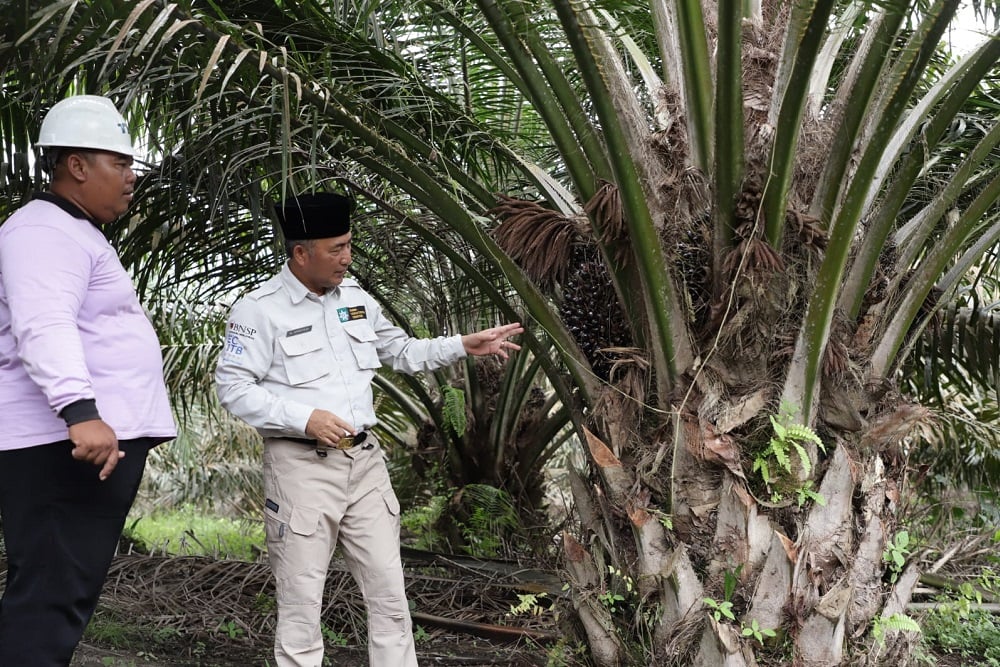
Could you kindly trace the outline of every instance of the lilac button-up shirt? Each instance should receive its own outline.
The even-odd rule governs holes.
[[[137,298],[132,282],[105,236],[73,204],[50,195],[25,204],[0,227],[0,450],[16,449],[65,440],[69,430],[59,414],[62,409],[81,400],[95,400],[100,417],[114,430],[119,440],[148,437],[160,442],[173,438],[177,434],[163,378],[162,358],[156,334]]]

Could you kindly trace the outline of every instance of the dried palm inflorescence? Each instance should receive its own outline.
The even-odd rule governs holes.
[[[502,220],[493,234],[499,246],[513,258],[530,278],[559,301],[560,315],[597,375],[606,381],[617,357],[610,349],[628,348],[633,344],[628,326],[602,256],[595,246],[573,220],[540,204],[500,195],[500,204],[489,212]],[[601,189],[601,195],[590,202],[596,215],[600,215],[604,236],[619,238],[624,234],[624,224],[618,192],[610,185]]]
[[[489,212],[502,221],[494,231],[494,239],[541,289],[546,290],[564,282],[573,246],[581,240],[581,234],[574,222],[565,216],[532,201],[522,200],[499,194],[499,204]]]

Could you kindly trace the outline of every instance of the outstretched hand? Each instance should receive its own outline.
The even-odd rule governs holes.
[[[520,323],[511,323],[483,330],[479,332],[462,336],[462,342],[467,354],[474,356],[496,355],[506,360],[509,356],[509,352],[520,350],[521,346],[507,339],[524,331]]]

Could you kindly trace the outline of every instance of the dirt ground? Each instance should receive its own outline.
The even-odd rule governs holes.
[[[192,648],[177,644],[175,655],[168,655],[161,650],[155,654],[133,649],[121,650],[106,648],[84,643],[79,646],[71,667],[266,667],[271,664],[267,650],[239,644],[219,644],[209,648],[200,656],[192,655]],[[479,640],[449,637],[431,641],[418,648],[418,661],[423,666],[456,667],[541,667],[547,663],[544,649],[495,645]],[[367,653],[360,649],[345,647],[328,648],[326,653],[330,667],[364,667],[367,663]]]
[[[203,557],[154,557],[146,555],[116,556],[94,617],[70,667],[268,667],[273,664],[274,597],[272,576],[266,564],[215,560]],[[511,623],[504,622],[519,589],[494,570],[483,574],[465,570],[457,577],[452,569],[424,565],[408,569],[408,595],[414,607],[414,630],[420,666],[465,667],[486,666],[531,667],[547,665],[552,644],[563,638],[541,615],[528,615]],[[343,567],[332,562],[323,617],[324,627],[339,629],[326,638],[326,667],[367,667],[365,609],[356,585]],[[502,630],[521,629],[526,632],[495,634],[456,629],[439,621],[462,621],[487,628],[504,621]]]

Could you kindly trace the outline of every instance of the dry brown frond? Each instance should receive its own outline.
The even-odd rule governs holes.
[[[617,240],[625,238],[627,234],[623,209],[619,190],[615,184],[606,181],[602,181],[596,193],[585,205],[586,211],[601,232],[603,243],[610,244]]]
[[[653,662],[649,664],[659,664],[674,667],[687,666],[694,663],[693,654],[697,646],[702,633],[702,629],[709,615],[702,612],[702,606],[688,612],[677,622],[670,627],[669,634],[656,643],[663,647],[658,652],[661,662]]]
[[[826,119],[806,118],[803,124],[795,160],[795,168],[788,200],[791,206],[806,209],[814,194],[820,175],[824,173],[824,167],[828,160],[832,142],[835,137],[834,130],[837,124]]]
[[[636,443],[649,441],[643,429],[643,416],[645,412],[650,379],[648,371],[650,363],[636,347],[613,347],[600,349],[605,365],[611,366],[606,383],[599,392],[590,415],[591,423],[595,428],[609,436],[608,442],[616,456],[629,459],[643,452],[635,449]]]
[[[217,633],[220,619],[232,620],[240,626],[243,644],[257,644],[265,651],[273,639],[275,617],[273,576],[266,562],[246,562],[193,556],[181,557],[130,554],[115,556],[101,599],[101,605],[141,625],[178,629],[194,637]],[[525,613],[510,623],[510,592],[517,590],[544,591],[554,597],[560,592],[558,575],[538,569],[524,578],[531,568],[492,560],[485,570],[462,556],[444,556],[402,548],[408,595],[421,618],[439,617],[489,624],[507,624],[552,636],[544,618]],[[322,616],[324,624],[335,629],[353,645],[362,645],[367,634],[364,604],[357,586],[340,557],[331,561]],[[0,557],[0,575],[8,563]]]
[[[862,444],[876,451],[880,451],[897,444],[905,438],[915,432],[922,431],[933,425],[935,417],[931,410],[918,404],[908,403],[903,403],[894,410],[883,414],[873,421],[870,427],[862,436]]]
[[[488,212],[502,221],[493,232],[496,242],[525,272],[540,288],[549,289],[555,284],[563,283],[570,264],[573,246],[581,240],[582,235],[573,220],[536,202],[513,198],[500,194],[499,204]]]
[[[646,371],[651,365],[648,359],[641,348],[633,347],[627,347],[613,346],[611,347],[602,348],[598,351],[603,353],[614,359],[609,375],[612,381],[615,379],[616,371],[630,365]]]
[[[683,109],[679,95],[676,91],[668,86],[662,86],[658,92],[657,106],[656,110],[657,116],[665,120],[663,128],[653,133],[651,143],[655,151],[669,162],[682,165],[688,162],[687,158],[689,151],[688,137],[683,120],[684,116]]]

